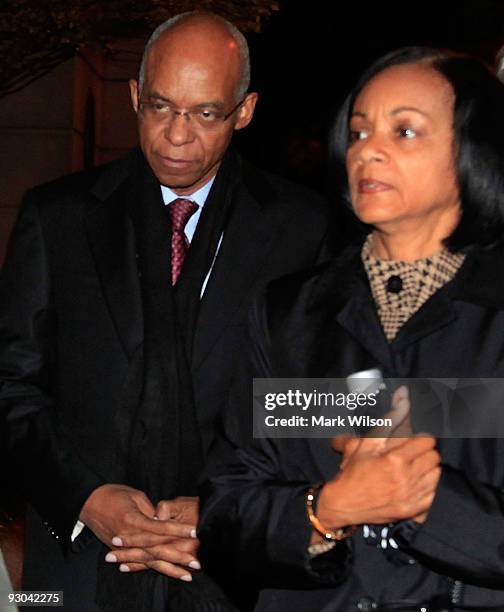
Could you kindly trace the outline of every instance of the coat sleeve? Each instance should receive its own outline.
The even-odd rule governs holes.
[[[70,536],[84,501],[95,488],[103,483],[100,477],[84,465],[59,430],[52,416],[54,398],[51,393],[52,366],[57,358],[55,341],[58,325],[52,304],[50,267],[47,241],[41,222],[37,197],[31,192],[25,198],[10,240],[6,260],[0,280],[0,435],[3,466],[8,466],[9,478],[15,481],[43,519],[48,529],[64,545],[70,544]]]
[[[284,467],[284,457],[278,440],[256,439],[251,442],[251,421],[252,377],[266,378],[272,375],[268,346],[269,342],[265,317],[264,301],[260,298],[251,311],[251,355],[242,362],[236,388],[239,392],[231,396],[240,400],[231,399],[226,432],[228,452],[219,454],[219,461],[211,465],[209,477],[201,488],[202,507],[198,532],[202,545],[200,553],[204,567],[231,581],[246,578],[247,582],[277,588],[306,588],[339,583],[345,576],[350,557],[347,543],[340,543],[330,552],[311,560],[307,552],[312,531],[306,514],[305,495],[312,482],[301,469],[296,480],[287,477]]]
[[[421,524],[410,521],[399,523],[394,530],[394,537],[399,545],[431,570],[474,585],[492,588],[501,588],[504,580],[504,493],[501,479],[503,473],[504,447],[499,439],[477,438],[453,440],[440,438],[438,444],[442,459],[442,470],[433,501],[425,522]],[[489,415],[490,406],[500,404],[500,393],[493,395],[479,385],[467,386],[456,393],[447,393],[442,385],[426,385],[421,382],[422,394],[412,393],[414,405],[420,405],[425,413],[415,426],[415,431],[443,431],[443,423],[450,422],[450,432],[458,432],[459,439],[470,431],[470,427],[479,424],[468,417],[464,422],[466,407],[479,406],[478,419],[484,414]],[[485,466],[492,466],[490,473]]]
[[[470,478],[461,471],[448,465],[443,465],[442,473],[427,520],[421,526],[411,521],[397,524],[393,536],[399,545],[422,563],[434,571],[474,585],[491,588],[501,588],[504,580],[504,494],[503,490]]]

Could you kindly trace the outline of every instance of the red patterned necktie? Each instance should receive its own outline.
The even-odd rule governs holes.
[[[187,199],[179,198],[171,202],[168,207],[172,225],[171,252],[171,262],[172,284],[175,285],[181,272],[182,268],[189,246],[189,242],[186,237],[184,231],[185,225],[193,214],[198,208],[197,204]]]

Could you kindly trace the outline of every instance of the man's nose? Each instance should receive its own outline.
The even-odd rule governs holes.
[[[191,142],[195,136],[194,127],[192,124],[191,118],[187,115],[183,113],[178,113],[171,116],[164,129],[164,137],[174,145],[179,146]]]

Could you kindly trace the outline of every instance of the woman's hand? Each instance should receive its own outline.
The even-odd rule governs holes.
[[[440,457],[435,448],[435,439],[430,436],[402,440],[398,445],[396,440],[391,448],[387,448],[387,442],[378,438],[368,438],[362,439],[347,461],[344,469],[323,487],[317,504],[317,516],[323,525],[334,528],[357,524],[369,523],[380,524],[418,517],[427,512],[431,506],[440,474]]]
[[[364,438],[336,437],[332,442],[333,448],[343,454],[341,470],[335,478],[323,487],[317,505],[317,516],[324,526],[335,528],[364,523],[380,524],[406,519],[412,519],[423,522],[432,503],[441,471],[439,454],[435,449],[435,439],[431,436],[411,437],[410,404],[407,388],[401,387],[393,394],[391,409],[386,416],[392,419],[392,428],[373,431],[372,435]]]
[[[342,454],[343,458],[339,469],[344,469],[346,464],[353,453],[360,445],[364,438],[380,439],[380,444],[376,444],[376,451],[385,450],[403,442],[403,438],[408,438],[412,437],[412,431],[410,415],[410,406],[409,391],[407,386],[403,385],[394,391],[392,396],[390,409],[384,416],[384,420],[390,421],[392,425],[380,426],[375,427],[364,437],[357,437],[346,435],[337,436],[332,439],[331,444],[335,451]]]

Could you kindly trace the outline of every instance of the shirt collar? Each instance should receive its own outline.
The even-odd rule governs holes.
[[[393,340],[401,327],[419,310],[422,305],[442,287],[454,278],[465,259],[465,255],[444,250],[431,256],[413,261],[387,260],[372,255],[373,242],[370,234],[361,250],[361,258],[368,277],[372,293],[385,334],[389,341]]]
[[[214,175],[205,185],[193,193],[185,197],[196,203],[199,207],[203,207],[205,203],[211,188],[215,179]],[[163,200],[166,205],[171,203],[172,201],[181,197],[168,187],[164,185],[161,185],[161,188]]]

